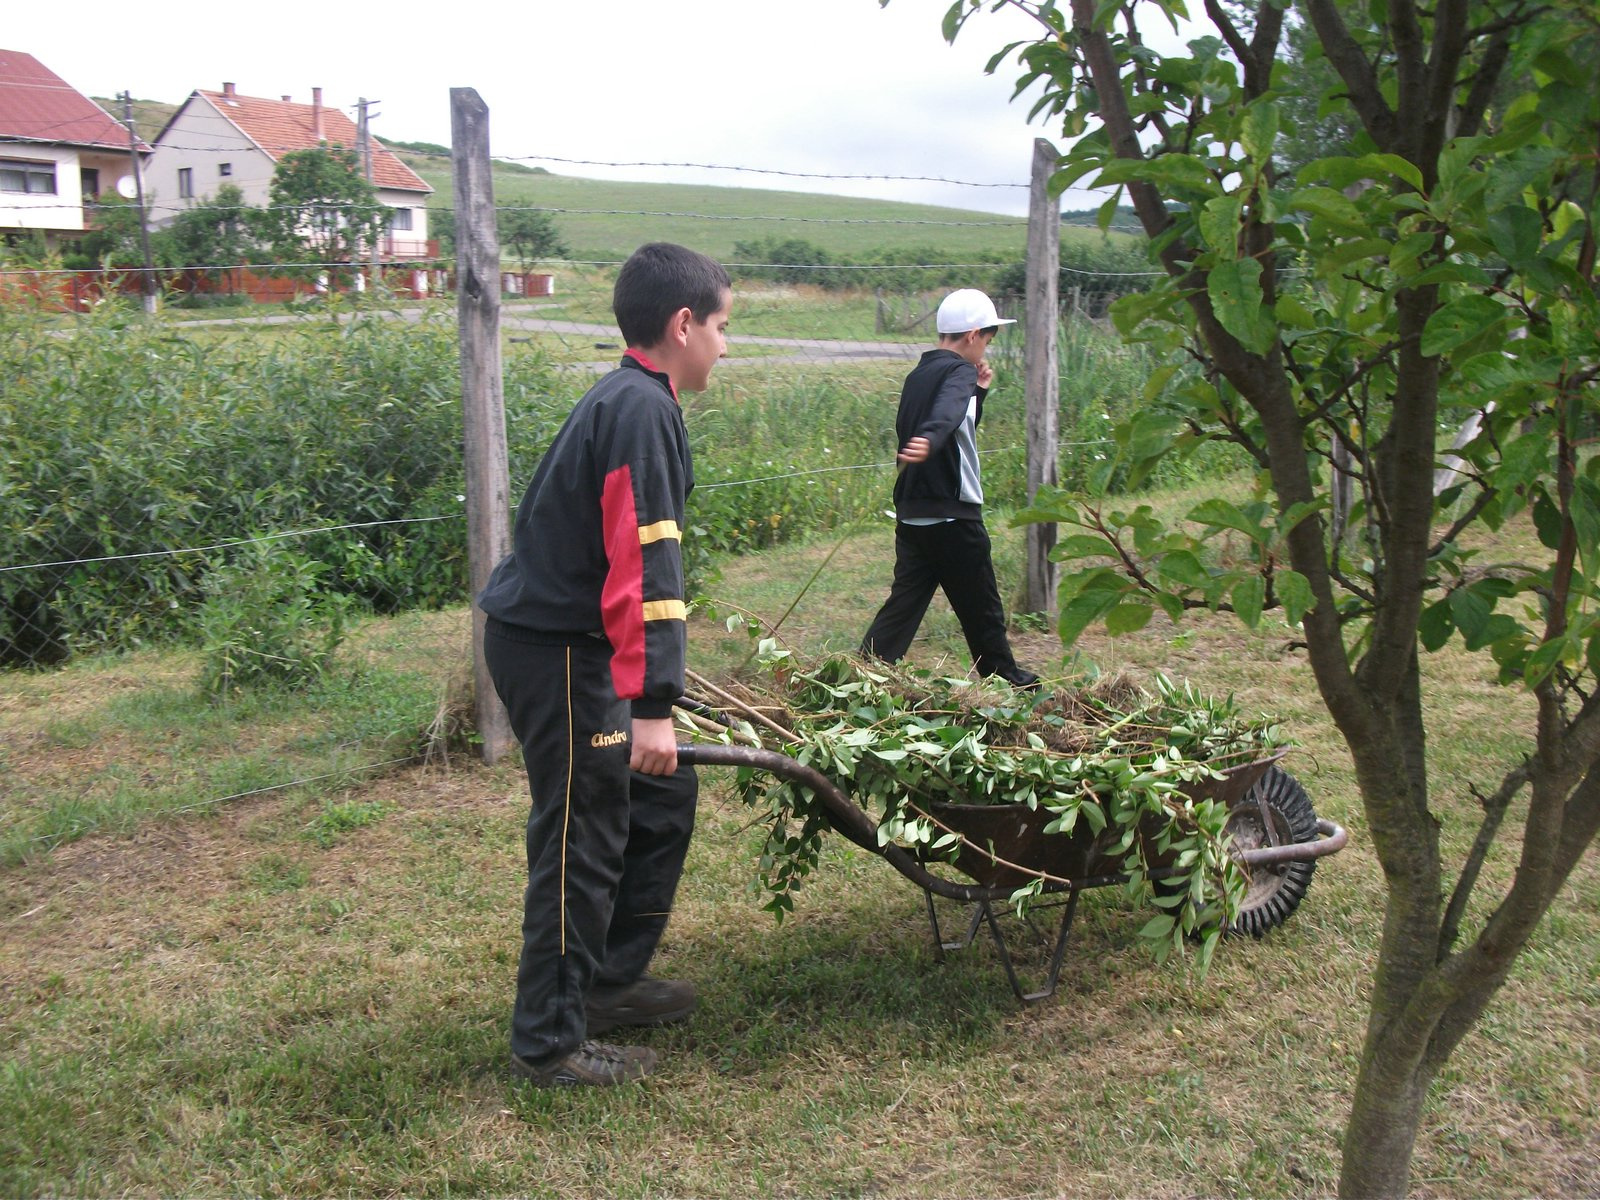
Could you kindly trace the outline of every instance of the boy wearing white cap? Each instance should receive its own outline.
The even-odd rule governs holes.
[[[896,662],[906,653],[936,589],[942,588],[959,620],[978,675],[998,677],[1020,688],[1037,688],[1038,676],[1015,663],[1006,633],[1006,622],[992,563],[990,541],[982,519],[982,492],[975,434],[993,372],[984,355],[999,326],[1015,322],[999,317],[989,296],[976,289],[960,289],[945,297],[935,316],[940,345],[924,353],[903,384],[896,422],[899,470],[894,489],[896,512],[896,559],[891,592],[862,640],[861,653]]]

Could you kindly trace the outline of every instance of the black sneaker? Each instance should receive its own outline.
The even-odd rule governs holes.
[[[694,985],[686,981],[659,979],[644,975],[631,984],[614,987],[597,986],[591,989],[586,1001],[587,1026],[590,1034],[601,1033],[619,1026],[654,1026],[686,1019],[695,1009],[697,1001]]]
[[[512,1072],[542,1087],[609,1086],[640,1079],[653,1071],[657,1060],[654,1051],[644,1047],[618,1046],[587,1040],[574,1050],[548,1064],[537,1065],[512,1052]]]

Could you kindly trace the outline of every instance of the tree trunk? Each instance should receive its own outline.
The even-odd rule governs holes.
[[[1362,1200],[1403,1197],[1407,1191],[1411,1161],[1429,1081],[1424,1077],[1420,1062],[1386,1043],[1393,1040],[1380,1035],[1369,1047],[1357,1079],[1349,1121],[1344,1134],[1338,1195],[1345,1200]]]

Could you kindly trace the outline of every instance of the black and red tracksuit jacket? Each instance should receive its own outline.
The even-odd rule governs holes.
[[[671,381],[636,351],[628,351],[620,366],[596,383],[576,405],[543,458],[517,510],[512,533],[512,552],[497,566],[476,601],[488,617],[540,638],[602,635],[611,643],[611,679],[619,698],[631,701],[634,717],[665,718],[684,688],[686,616],[680,547],[685,501],[693,485],[692,459],[685,425]]]

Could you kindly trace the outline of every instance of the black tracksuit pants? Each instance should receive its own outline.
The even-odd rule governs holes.
[[[649,776],[629,771],[630,704],[616,697],[610,674],[611,647],[604,639],[582,636],[566,640],[517,629],[489,619],[483,644],[490,672],[523,750],[532,799],[526,832],[528,875],[511,1042],[513,1052],[536,1063],[551,1060],[574,1049],[586,1036],[584,1001],[593,985],[627,985],[644,973],[665,927],[691,838],[698,785],[694,769],[684,766],[671,776]]]
[[[861,653],[893,662],[902,658],[909,648],[936,590],[942,588],[961,625],[977,673],[982,676],[1013,671],[1017,667],[1007,638],[1005,614],[993,569],[990,540],[982,520],[960,519],[930,525],[896,524],[896,559],[890,594],[862,640]]]

